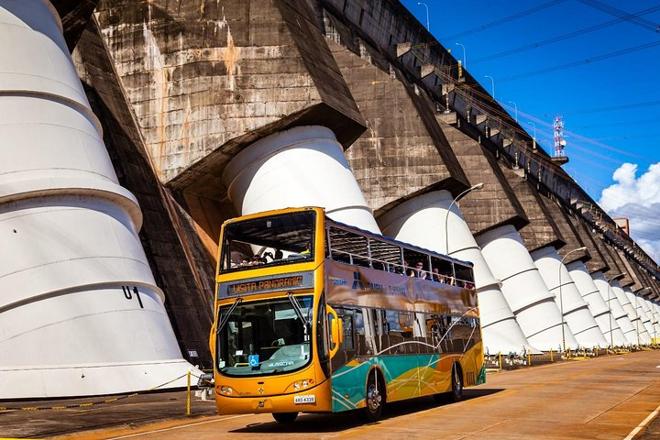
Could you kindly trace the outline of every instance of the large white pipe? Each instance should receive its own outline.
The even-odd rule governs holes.
[[[589,274],[587,268],[583,262],[578,260],[568,264],[567,268],[579,291],[583,298],[588,304],[591,312],[605,338],[609,345],[614,346],[626,346],[628,342],[622,332],[609,306],[602,297],[598,288]]]
[[[565,320],[579,344],[583,347],[592,348],[609,346],[590,311],[588,305],[581,295],[556,249],[552,246],[546,246],[531,253],[532,258],[550,292],[554,294],[556,302],[563,314]]]
[[[629,287],[623,288],[624,292],[631,302],[637,314],[640,318],[640,320],[649,337],[649,339],[652,338],[653,332],[653,327],[650,316],[647,312],[643,299],[641,298],[631,291]]]
[[[0,61],[0,133],[3,153],[0,163],[0,230],[3,234],[0,255],[0,399],[35,398],[94,395],[144,390],[176,378],[192,368],[182,357],[163,304],[163,293],[156,285],[138,236],[142,218],[136,199],[130,192],[120,186],[103,143],[100,125],[90,108],[63,38],[58,15],[47,1],[31,0],[16,1],[0,0],[0,40],[3,46]],[[185,386],[183,378],[168,384],[165,388]]]
[[[555,350],[563,346],[563,339],[567,349],[576,349],[578,344],[568,326],[564,324],[562,333],[562,316],[554,300],[554,295],[550,293],[524,244],[517,230],[512,225],[505,225],[486,232],[477,237],[477,242],[481,246],[484,259],[495,277],[502,281],[502,291],[522,330],[531,345],[544,351]]]
[[[635,345],[645,345],[649,343],[650,338],[643,325],[642,324],[641,319],[636,310],[636,306],[631,302],[629,298],[616,280],[610,282],[613,291],[616,295],[623,308],[626,312],[632,324],[634,331],[630,338],[626,333],[626,337],[633,340]]]
[[[229,162],[223,174],[223,180],[228,189],[228,196],[236,208],[243,214],[287,207],[318,206],[324,207],[328,216],[338,221],[370,231],[381,233],[343,153],[343,149],[330,129],[320,126],[301,126],[267,136],[245,148]]]
[[[637,344],[637,340],[635,328],[632,323],[626,311],[624,310],[611,285],[607,280],[602,272],[598,271],[591,274],[594,281],[600,292],[601,296],[610,309],[622,332],[627,342],[627,345],[633,345]]]
[[[660,343],[660,306],[655,302],[650,300],[646,300],[653,316],[654,322],[654,343]]]
[[[529,351],[536,351],[528,343],[500,289],[498,280],[494,277],[484,259],[477,243],[456,204],[448,211],[453,199],[452,194],[443,190],[428,193],[415,197],[396,206],[378,219],[384,233],[399,240],[420,246],[441,253],[448,253],[457,258],[472,262],[474,266],[475,285],[477,289],[484,348],[490,354]]]
[[[660,320],[652,302],[644,298],[639,297],[640,301],[642,302],[646,312],[650,318],[652,327],[651,338],[655,340],[660,336]]]

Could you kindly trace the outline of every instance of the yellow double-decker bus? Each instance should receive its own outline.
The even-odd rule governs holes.
[[[339,412],[361,409],[368,420],[379,419],[385,403],[429,395],[439,396],[447,393],[457,400],[462,397],[463,387],[485,382],[485,373],[478,312],[471,264],[333,221],[327,217],[322,208],[310,207],[271,211],[231,219],[223,224],[220,238],[214,325],[211,332],[210,344],[214,359],[214,385],[218,412],[222,414],[270,412],[278,422],[292,423],[300,412]]]

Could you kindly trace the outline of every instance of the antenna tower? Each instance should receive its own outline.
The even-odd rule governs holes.
[[[563,133],[564,129],[564,124],[562,116],[559,115],[554,118],[554,156],[558,158],[565,157],[564,149],[566,145]]]

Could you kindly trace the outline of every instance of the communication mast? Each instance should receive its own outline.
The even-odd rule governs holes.
[[[554,155],[552,160],[560,165],[562,165],[568,162],[568,158],[565,154],[564,150],[566,145],[566,142],[564,138],[564,124],[563,119],[561,115],[557,115],[554,119],[553,127],[554,133]]]

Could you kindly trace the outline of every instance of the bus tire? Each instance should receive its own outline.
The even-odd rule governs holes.
[[[451,384],[452,382],[451,399],[454,402],[459,402],[463,397],[463,377],[462,370],[459,364],[455,363],[452,368],[452,377]]]
[[[369,373],[366,388],[365,406],[364,413],[365,417],[368,422],[374,422],[380,419],[386,400],[385,383],[379,371],[375,369]]]
[[[288,412],[286,413],[272,413],[272,415],[276,422],[280,423],[281,424],[289,424],[293,423],[296,419],[298,415],[298,412]]]

